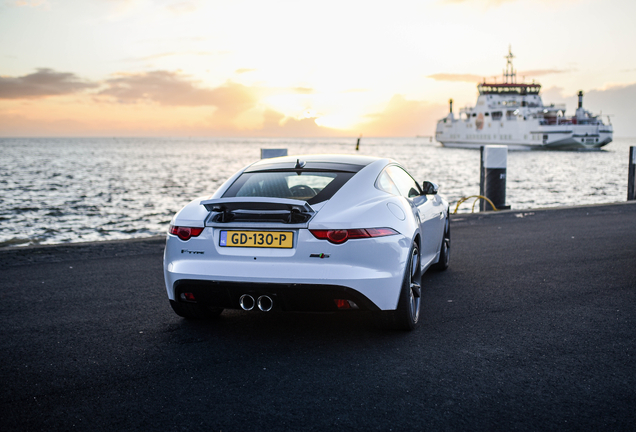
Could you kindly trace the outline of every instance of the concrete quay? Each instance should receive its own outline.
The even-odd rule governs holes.
[[[100,243],[0,249],[0,422],[3,431],[58,430],[155,430],[290,431],[361,430],[396,431],[591,430],[632,431],[636,422],[636,202],[595,206],[453,215],[452,220],[452,253],[449,271],[424,274],[422,323],[414,333],[376,331],[365,313],[319,314],[271,314],[225,311],[219,320],[210,323],[183,321],[168,306],[162,275],[163,238]]]

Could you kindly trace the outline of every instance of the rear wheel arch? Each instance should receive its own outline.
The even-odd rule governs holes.
[[[442,271],[446,270],[449,266],[451,249],[451,235],[450,218],[447,216],[445,223],[442,239],[440,246],[440,250],[438,262],[430,267],[437,271]]]
[[[413,242],[416,243],[420,251],[421,251],[422,247],[421,241],[421,237],[420,232],[417,232],[416,234]]]
[[[419,263],[420,269],[419,267],[419,272],[422,273],[422,268],[421,270],[422,262],[421,258],[422,244],[422,237],[420,232],[418,231],[415,236],[413,242],[416,246],[417,245],[419,255],[420,253]],[[410,252],[409,250],[409,258],[410,256],[411,250]]]
[[[397,310],[375,312],[375,321],[377,326],[384,329],[403,330],[409,331],[414,330],[419,322],[421,307],[421,260],[418,243],[414,241],[409,251],[401,290],[398,299]]]

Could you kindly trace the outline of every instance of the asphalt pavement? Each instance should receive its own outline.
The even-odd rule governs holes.
[[[296,314],[227,311],[215,322],[194,322],[181,319],[171,311],[163,284],[161,239],[4,249],[0,253],[0,429],[4,431],[109,430],[293,431],[360,430],[371,431],[634,430],[636,423],[636,202],[603,206],[461,215],[452,217],[452,256],[448,271],[423,275],[423,305],[421,326],[414,333],[376,330],[366,313]]]

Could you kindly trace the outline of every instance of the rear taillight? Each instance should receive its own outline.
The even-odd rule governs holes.
[[[393,235],[397,234],[397,231],[390,228],[369,228],[365,229],[332,230],[309,230],[317,239],[326,240],[335,244],[341,244],[350,239],[372,238]]]
[[[196,237],[201,234],[204,228],[198,227],[186,227],[170,225],[169,233],[178,236],[182,240],[187,241],[192,237]]]

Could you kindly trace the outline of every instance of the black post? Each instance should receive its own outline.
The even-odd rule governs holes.
[[[506,198],[507,152],[508,146],[494,145],[488,146],[481,146],[481,162],[480,185],[480,195],[489,198],[498,210],[511,208],[505,204]],[[480,211],[489,211],[493,209],[489,202],[481,198],[480,205]]]
[[[630,147],[629,158],[628,181],[628,194],[627,199],[628,201],[632,200],[636,200],[636,149],[635,145]]]

